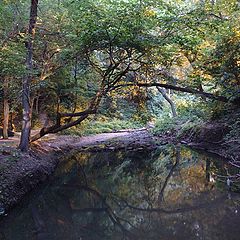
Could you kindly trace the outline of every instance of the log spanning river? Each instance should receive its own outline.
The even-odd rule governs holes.
[[[0,221],[0,240],[7,240],[116,240],[124,239],[149,240],[192,240],[196,239],[211,240],[239,240],[240,232],[239,224],[240,220],[240,196],[238,183],[229,180],[226,176],[236,174],[236,170],[231,168],[224,160],[203,153],[199,153],[184,147],[172,146],[160,147],[156,150],[126,151],[75,152],[68,156],[61,161],[55,173],[48,183],[42,185],[38,190],[31,193],[23,202]]]

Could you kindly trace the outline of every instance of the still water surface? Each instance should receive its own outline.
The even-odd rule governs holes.
[[[153,151],[111,152],[89,153],[75,153],[64,159],[59,166],[50,182],[26,198],[23,204],[15,209],[0,222],[0,239],[9,240],[116,240],[120,239],[153,240],[192,240],[196,239],[211,240],[240,240],[240,194],[231,192],[227,189],[225,175],[236,173],[223,161],[202,153],[198,153],[180,146],[166,146]],[[233,190],[237,191],[237,186],[233,186]]]

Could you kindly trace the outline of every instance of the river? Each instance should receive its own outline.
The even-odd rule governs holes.
[[[238,184],[231,182],[231,186],[227,186],[227,180],[226,175],[236,174],[236,170],[231,168],[224,160],[180,146],[167,145],[156,150],[126,151],[76,152],[72,153],[61,161],[55,173],[48,182],[25,198],[23,202],[0,221],[0,240],[113,240],[123,239],[150,240],[192,240],[196,239],[209,240],[240,240],[240,230],[239,226],[240,218],[240,197]]]

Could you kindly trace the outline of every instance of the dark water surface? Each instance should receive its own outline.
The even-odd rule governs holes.
[[[227,188],[225,175],[236,173],[224,161],[177,146],[168,146],[152,152],[147,151],[124,152],[76,153],[63,160],[57,170],[52,180],[46,185],[26,198],[23,204],[15,209],[0,222],[0,239],[11,240],[97,240],[125,239],[148,240],[186,240],[190,239],[217,240],[240,240],[240,194],[229,192]],[[233,190],[238,190],[235,185]]]

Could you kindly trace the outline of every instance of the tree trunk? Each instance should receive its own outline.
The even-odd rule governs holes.
[[[32,77],[33,64],[32,59],[33,61],[33,41],[35,32],[35,28],[37,17],[38,4],[38,0],[31,0],[30,18],[29,22],[28,35],[28,41],[24,44],[26,44],[27,53],[26,62],[26,67],[27,73],[25,77],[22,82],[22,99],[23,115],[22,130],[20,144],[19,146],[20,150],[24,152],[28,151],[29,147],[30,134],[31,128],[31,122],[30,89],[30,85]]]
[[[3,137],[4,139],[8,139],[8,132],[9,116],[9,104],[7,96],[8,96],[7,91],[8,93],[8,81],[5,77],[4,82],[4,97],[3,101],[4,111],[3,128]]]
[[[166,90],[159,87],[157,87],[158,90],[162,95],[166,101],[170,104],[173,118],[177,117],[177,115],[176,108],[174,103],[168,95],[167,96]]]

